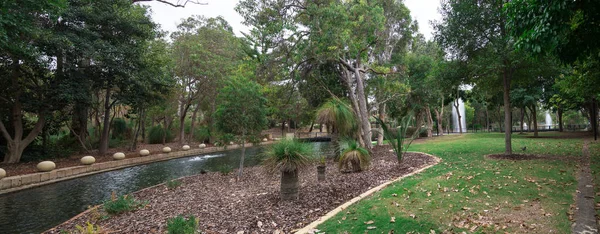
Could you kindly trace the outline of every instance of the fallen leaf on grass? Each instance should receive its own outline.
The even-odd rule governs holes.
[[[368,225],[367,230],[373,230],[377,228],[376,226],[369,226]]]
[[[374,221],[373,220],[369,220],[369,221],[363,223],[369,225],[374,223]]]
[[[395,217],[391,217],[390,223],[395,223]]]

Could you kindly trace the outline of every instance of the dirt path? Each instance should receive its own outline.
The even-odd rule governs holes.
[[[582,152],[583,156],[580,165],[580,169],[578,177],[578,191],[576,195],[576,204],[577,208],[575,212],[575,222],[572,229],[572,233],[598,233],[598,229],[595,216],[596,213],[594,207],[594,191],[591,171],[590,166],[589,141],[587,139],[583,146]]]

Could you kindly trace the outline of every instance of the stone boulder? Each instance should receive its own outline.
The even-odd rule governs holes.
[[[141,156],[145,156],[150,155],[150,151],[146,149],[142,149],[142,151],[141,149],[139,153],[140,155]]]
[[[6,171],[4,169],[0,168],[0,179],[4,178],[5,176],[6,178]]]
[[[166,146],[168,147],[164,147],[162,150],[163,153],[168,153],[172,151],[170,147]]]
[[[200,150],[201,149],[206,148],[206,144],[203,143],[199,145]]]
[[[263,142],[267,142],[269,140],[267,138],[263,138],[262,140]]]
[[[182,145],[182,150],[186,151],[189,150],[190,150],[190,146],[188,145],[184,145],[183,147]]]
[[[44,172],[48,172],[54,170],[56,168],[56,164],[54,162],[50,161],[43,161],[39,163],[38,163],[36,167],[39,171]]]
[[[80,162],[85,165],[90,165],[96,162],[95,158],[92,156],[85,156],[80,159]]]
[[[116,160],[121,160],[125,158],[125,154],[121,152],[116,152],[118,153],[113,154],[113,158]]]

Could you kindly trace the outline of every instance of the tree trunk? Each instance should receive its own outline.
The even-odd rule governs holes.
[[[297,170],[295,170],[291,172],[283,171],[281,175],[281,180],[280,189],[281,199],[285,201],[292,200],[297,200],[298,198],[298,189],[299,185],[298,180],[298,174]]]
[[[110,82],[106,91],[104,103],[104,107],[103,126],[99,149],[99,154],[103,156],[107,153],[108,149],[109,138],[110,128],[110,111],[111,107],[110,100],[111,85]]]
[[[4,124],[1,120],[0,123],[0,131],[5,139],[7,143],[7,151],[4,158],[4,163],[18,163],[22,156],[24,150],[40,133],[43,129],[46,120],[43,114],[38,114],[38,119],[33,129],[29,132],[25,138],[23,138],[24,131],[23,133],[22,112],[21,102],[17,99],[13,105],[11,119],[13,124],[14,132],[14,137],[11,137]]]
[[[74,131],[70,134],[73,136],[79,138],[78,140],[82,142],[86,142],[88,135],[89,135],[87,130],[88,112],[88,108],[85,104],[80,102],[76,102],[73,108],[73,114],[72,118],[71,127]]]
[[[457,94],[457,97],[453,105],[455,108],[457,115],[457,120],[459,127],[459,133],[462,134],[463,132],[462,128],[462,124],[461,117],[459,109],[459,98]],[[458,91],[457,92],[458,94]]]
[[[357,68],[355,72],[357,86],[356,88],[357,90],[356,94],[359,105],[359,114],[360,118],[359,121],[361,125],[362,131],[362,138],[364,142],[364,147],[369,150],[372,148],[371,137],[371,128],[369,118],[366,101],[366,96],[364,90],[364,83],[362,77],[358,68],[358,61],[357,63]]]
[[[563,121],[562,116],[563,118],[563,113],[562,108],[559,107],[558,110],[558,116],[559,128],[559,132],[563,132]]]
[[[512,131],[511,117],[510,96],[510,78],[508,72],[505,67],[503,74],[503,97],[505,116],[504,123],[505,121],[505,155],[508,156],[512,155],[511,135]]]
[[[490,132],[490,127],[489,112],[487,105],[485,107],[486,123],[486,128],[487,132]]]
[[[432,131],[433,129],[433,121],[431,113],[429,106],[426,106],[427,124],[428,125],[427,130],[427,135],[429,138],[434,136],[433,135]]]
[[[434,108],[434,109],[436,116],[438,128],[438,136],[442,136],[444,135],[442,125],[442,115],[438,110]]]
[[[522,107],[521,109],[520,118],[520,134],[523,134],[524,128],[524,122],[525,108]]]
[[[138,114],[138,120],[135,128],[135,132],[133,138],[132,144],[130,148],[130,151],[132,151],[136,150],[137,146],[138,138],[141,128],[141,126],[143,123],[144,114],[144,110],[140,110]]]
[[[245,133],[243,133],[242,136],[242,147],[240,160],[237,179],[239,181],[243,175],[244,162],[245,158]]]
[[[533,105],[528,108],[530,108],[530,112],[532,116],[533,121],[532,122],[534,134],[534,137],[538,137],[538,132],[537,115],[537,109],[535,104],[533,104]]]
[[[386,105],[385,103],[381,103],[379,107],[379,119],[383,122],[385,123],[385,113]],[[383,127],[381,125],[378,130],[379,131],[378,133],[377,144],[378,146],[383,145],[384,137],[383,131]]]
[[[200,105],[199,102],[196,107],[194,109],[193,114],[192,112],[191,123],[190,132],[188,136],[188,143],[194,140],[194,133],[197,116],[197,114],[200,108],[199,109]]]
[[[187,115],[187,112],[190,106],[190,104],[186,103],[181,105],[180,111],[179,122],[180,120],[179,133],[179,144],[182,146],[185,140],[185,119]]]

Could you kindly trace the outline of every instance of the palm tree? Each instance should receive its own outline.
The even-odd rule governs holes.
[[[282,200],[294,200],[298,199],[298,172],[302,169],[310,166],[314,160],[314,154],[313,147],[308,144],[299,142],[295,140],[283,140],[271,146],[265,153],[264,167],[272,173],[281,172],[281,180],[280,191]]]
[[[349,104],[337,98],[333,98],[325,102],[317,111],[317,122],[326,125],[331,136],[335,152],[336,157],[340,156],[339,137],[349,137],[355,135],[358,128],[355,114]]]
[[[371,158],[367,149],[360,147],[357,141],[353,140],[345,140],[344,142],[347,147],[342,153],[339,162],[339,169],[343,172],[358,172],[364,170],[368,168],[370,164]]]

